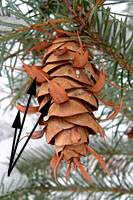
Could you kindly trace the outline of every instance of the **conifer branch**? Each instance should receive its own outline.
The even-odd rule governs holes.
[[[19,189],[18,189],[15,191],[11,192],[8,194],[1,196],[0,195],[0,199],[5,199],[5,198],[10,196],[13,195],[20,193],[21,194],[25,193],[29,193],[34,194],[35,191],[43,191],[43,193],[49,193],[55,191],[60,192],[58,191],[62,192],[66,192],[64,191],[71,192],[69,191],[73,192],[77,192],[78,191],[80,193],[87,192],[85,191],[92,192],[97,192],[95,193],[100,192],[107,192],[122,194],[122,195],[125,194],[133,194],[133,191],[131,190],[122,189],[118,188],[114,188],[112,189],[104,187],[97,188],[93,187],[82,187],[78,188],[75,186],[67,186],[53,187],[51,186],[49,187],[48,188],[46,184],[46,186],[42,184],[39,186],[35,186]]]
[[[38,27],[44,27],[50,25],[51,25],[49,21],[46,22],[42,24],[33,24],[29,26],[25,27],[23,27],[10,33],[4,35],[0,37],[0,41],[2,41],[6,39],[6,37],[11,36],[12,34],[12,36],[17,33],[20,33],[25,31],[29,31],[33,29],[36,29]],[[58,19],[54,20],[54,23],[58,24],[65,23],[73,23],[71,21],[63,19]]]
[[[122,54],[117,52],[116,50],[111,48],[110,46],[111,45],[106,43],[106,46],[104,43],[102,38],[100,38],[102,37],[97,34],[99,33],[94,32],[90,34],[88,34],[94,41],[95,39],[95,45],[105,53],[113,59],[113,60],[118,61],[118,62],[123,69],[131,71],[133,74],[133,68],[130,63],[129,64],[127,59],[126,62]]]

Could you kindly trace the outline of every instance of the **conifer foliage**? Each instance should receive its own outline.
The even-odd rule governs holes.
[[[27,24],[14,24],[0,21],[0,24],[10,28],[5,31],[1,31],[0,42],[1,40],[1,54],[5,56],[1,57],[2,74],[6,73],[8,77],[11,93],[7,98],[13,99],[13,105],[23,113],[26,107],[16,103],[16,100],[21,99],[22,103],[26,103],[26,97],[25,92],[28,88],[32,80],[36,78],[37,88],[37,93],[28,111],[30,115],[36,113],[40,116],[40,111],[44,105],[50,102],[48,113],[40,122],[41,129],[34,132],[31,138],[36,139],[43,137],[45,135],[49,147],[33,151],[30,158],[26,154],[21,159],[17,166],[19,170],[27,175],[29,182],[25,188],[21,187],[12,192],[8,191],[2,193],[3,198],[17,197],[29,198],[33,194],[34,199],[47,199],[51,198],[64,199],[76,199],[82,197],[82,199],[99,199],[103,198],[112,199],[124,197],[128,198],[132,197],[131,180],[130,175],[131,171],[131,167],[130,163],[132,154],[131,148],[132,138],[127,139],[123,132],[127,133],[131,128],[131,121],[133,120],[131,95],[132,85],[132,35],[127,38],[128,20],[123,21],[119,21],[111,11],[109,7],[105,8],[108,1],[102,0],[84,1],[80,0],[36,1],[33,0],[29,2],[22,1],[7,1],[5,6],[1,4],[1,15],[8,15],[22,19]],[[101,116],[97,117],[93,113],[97,110],[102,102],[102,109]],[[112,129],[112,134],[109,133],[110,140],[106,141],[105,132]],[[24,15],[22,6],[27,6],[27,10]],[[105,121],[109,120],[108,125],[107,123],[100,125],[100,121]],[[20,62],[22,67],[17,67],[16,60]],[[55,154],[54,152],[50,145],[55,145]],[[4,63],[10,59],[10,66]],[[121,131],[121,125],[125,126],[125,130]],[[126,148],[121,151],[123,144]],[[124,163],[121,167],[121,162],[125,159]],[[34,106],[35,100],[38,105]],[[113,167],[117,165],[117,170]],[[100,135],[103,140],[99,139]],[[56,174],[58,169],[58,177]],[[106,172],[102,171],[103,168]]]

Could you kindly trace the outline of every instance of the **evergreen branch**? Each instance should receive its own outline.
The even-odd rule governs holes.
[[[129,71],[133,72],[133,68],[130,63],[127,63],[130,61],[126,60],[125,62],[124,56],[120,53],[118,53],[118,52],[114,47],[112,50],[112,48],[109,43],[108,45],[106,41],[106,44],[104,44],[103,40],[100,35],[96,32],[90,32],[92,33],[85,31],[90,38],[94,40],[95,40],[95,46],[96,46],[109,56],[114,60],[118,62],[121,67],[126,70],[130,70]]]
[[[132,40],[132,35],[126,42],[126,28],[128,27],[127,23],[127,19],[126,17],[125,22],[119,21],[116,17],[111,15],[111,13],[110,8],[105,9],[103,6],[102,10],[98,10],[94,5],[93,9],[90,9],[89,17],[85,24],[83,25],[82,29],[84,29],[84,34],[82,35],[86,35],[85,34],[89,36],[89,42],[91,38],[91,43],[100,49],[114,60],[118,62],[121,66],[122,68],[130,71],[133,72],[133,67],[131,66],[132,58],[132,47],[133,49]],[[120,24],[119,31],[117,31],[118,27]],[[98,11],[101,11],[102,17],[100,14]],[[92,27],[88,29],[88,25]],[[129,54],[131,58],[129,61]],[[111,17],[112,19],[108,18]],[[112,34],[113,31],[113,36]]]
[[[25,153],[21,158],[17,166],[18,170],[19,170],[23,173],[27,171],[32,171],[31,168],[36,167],[40,168],[40,166],[49,165],[51,159],[54,153],[53,148],[48,146],[46,143],[44,147],[40,147],[37,149],[32,149],[29,151],[25,152]],[[93,139],[90,138],[90,146],[100,155],[108,155],[109,160],[113,155],[113,158],[120,156],[127,156],[131,161],[133,153],[131,149],[132,143],[132,141],[127,142],[123,141],[122,140],[121,144],[119,140],[119,146],[117,145],[116,146],[112,151],[109,151],[102,140],[102,139],[93,136]],[[88,160],[87,158],[86,163],[89,163],[90,157],[92,156],[88,155]],[[112,145],[112,149],[114,145],[114,148],[116,143],[117,144],[117,141],[118,140],[116,140],[113,146]],[[120,147],[124,147],[124,151],[120,151],[121,148]],[[110,144],[108,139],[106,143]],[[97,144],[97,146],[94,145]],[[95,172],[95,169],[94,170]]]
[[[45,147],[36,149],[31,151],[28,151],[23,157],[19,163],[17,167],[21,172],[26,174],[29,178],[29,185],[24,188],[15,190],[0,197],[2,199],[9,197],[14,197],[14,195],[19,197],[23,194],[24,195],[28,193],[30,194],[37,195],[39,191],[47,196],[48,200],[54,197],[52,192],[55,192],[56,196],[59,192],[67,192],[71,192],[71,196],[81,194],[87,191],[90,196],[90,199],[92,199],[92,195],[101,192],[105,192],[109,195],[111,194],[118,195],[122,195],[126,194],[130,195],[133,193],[129,183],[127,178],[127,180],[123,177],[124,178],[119,180],[119,188],[112,177],[109,182],[113,181],[113,186],[108,186],[107,182],[104,178],[104,176],[106,180],[106,174],[102,172],[102,177],[99,176],[99,171],[101,175],[101,169],[98,163],[96,164],[92,163],[96,160],[91,158],[93,156],[88,156],[86,160],[84,160],[84,164],[90,165],[94,167],[93,172],[91,172],[92,179],[94,182],[95,187],[90,186],[90,183],[83,179],[82,175],[77,171],[75,175],[71,172],[69,184],[64,183],[64,171],[65,167],[60,166],[60,185],[57,186],[55,182],[52,174],[52,170],[48,167],[50,158],[51,160],[51,155],[53,151],[47,144]],[[112,159],[110,156],[107,160],[112,162],[109,168],[113,177],[116,173],[117,178],[118,176],[117,168],[119,171],[119,167],[121,167],[121,163],[125,162],[124,167],[122,170],[122,174],[126,173],[130,170],[129,165],[131,163],[132,155],[131,149],[129,143],[125,144],[124,140],[122,145],[124,150],[123,152],[119,150],[111,152],[109,152],[110,155],[114,155]],[[109,153],[104,149],[104,145],[99,140],[99,144],[97,139],[97,141],[93,140],[93,144],[99,152],[103,155],[107,155]],[[71,183],[71,177],[74,182],[75,183]],[[117,149],[122,149],[117,145]],[[128,185],[128,187],[125,186],[126,182]],[[65,199],[63,196],[63,194],[61,199]],[[65,197],[70,200],[70,197]],[[27,166],[26,163],[30,163]],[[119,154],[121,157],[118,158]],[[130,176],[130,174],[128,175],[125,176]],[[94,145],[97,144],[97,146]],[[103,150],[100,149],[103,148]],[[36,176],[35,174],[36,171]],[[59,200],[58,196],[57,197]]]
[[[119,63],[122,68],[130,71],[133,72],[133,68],[131,65],[132,59],[129,60],[129,54],[131,58],[132,56],[132,43],[131,45],[132,39],[132,35],[129,40],[126,41],[126,29],[128,26],[125,19],[125,22],[120,21],[115,17],[111,15],[111,13],[110,9],[106,9],[102,8],[102,10],[97,10],[97,6],[98,7],[104,2],[102,1],[97,1],[95,6],[89,10],[88,14],[89,18],[88,16],[85,22],[85,20],[83,25],[83,19],[82,17],[78,18],[74,11],[74,7],[73,9],[69,6],[64,3],[68,8],[72,15],[74,15],[74,20],[77,20],[77,25],[79,25],[79,29],[85,32],[80,34],[84,36],[86,35],[90,38],[85,40],[88,40],[99,49],[100,49],[109,56],[115,61]],[[111,32],[113,28],[112,28],[114,25],[114,34],[116,34],[112,36],[112,40],[110,43],[111,37]],[[102,15],[102,19],[101,19],[100,18],[99,13],[96,11],[101,11]],[[117,32],[116,32],[118,25],[120,25],[119,30],[122,30]],[[123,45],[120,44],[123,42]],[[100,22],[102,20],[101,25]],[[112,19],[108,18],[111,17]],[[65,15],[64,18],[66,17]],[[89,26],[89,31],[88,29]],[[85,14],[84,17],[85,18]]]
[[[67,191],[67,192],[71,191],[72,192],[76,192],[78,191],[80,193],[86,192],[86,191],[94,193],[95,192],[107,192],[123,194],[133,194],[133,191],[131,190],[130,190],[115,188],[112,189],[104,187],[97,188],[93,187],[83,187],[77,188],[76,186],[72,186],[62,187],[64,186],[56,187],[52,187],[52,186],[48,188],[47,186],[41,184],[40,186],[35,186],[19,189],[17,189],[17,190],[5,195],[1,196],[0,199],[3,199],[7,197],[12,195],[16,195],[17,193],[21,193],[18,195],[25,193],[29,193],[34,194],[34,192],[40,190],[38,191],[43,191],[44,193],[48,193],[49,195],[49,193],[54,191],[59,192],[59,191],[63,192]]]
[[[44,27],[50,25],[51,25],[49,21],[46,22],[42,24],[33,24],[29,26],[21,28],[12,32],[13,33],[6,34],[0,37],[0,40],[1,42],[7,40],[8,38],[8,36],[11,36],[14,37],[12,36],[18,33],[22,33],[26,31],[26,32],[32,30],[32,29],[36,29],[36,27]],[[63,19],[56,19],[58,20],[54,20],[55,25],[56,24],[65,23],[71,23],[71,21]]]
[[[39,161],[38,159],[35,163],[34,161],[32,162],[29,161],[29,157],[26,158],[26,157],[21,158],[21,162],[20,160],[18,166],[17,164],[17,169],[21,171],[23,173],[27,171],[27,168],[29,172],[31,169],[31,168],[35,167],[39,166],[38,167],[43,164],[45,165],[48,164],[49,166],[50,161],[52,158],[52,156],[50,157],[46,159],[47,158],[41,158]],[[108,159],[112,158],[112,156],[128,156],[133,156],[133,152],[132,151],[128,152],[114,151],[107,151],[103,150],[105,151],[97,151],[99,155],[105,156],[104,155],[108,157]],[[89,154],[88,157],[88,164],[90,159],[91,155],[89,158]],[[37,158],[36,154],[34,157],[34,158],[36,157]],[[117,161],[118,161],[118,157],[117,157]],[[115,157],[114,158],[115,160]],[[27,163],[29,164],[26,164]]]

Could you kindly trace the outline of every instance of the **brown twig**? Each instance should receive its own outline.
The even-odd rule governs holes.
[[[104,0],[99,0],[93,5],[95,6],[91,8],[88,12],[86,16],[86,20],[88,21],[88,20],[93,8],[95,7],[96,8],[100,7],[101,5],[102,4],[106,1]]]

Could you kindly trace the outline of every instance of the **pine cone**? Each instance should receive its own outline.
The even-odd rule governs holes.
[[[52,97],[51,103],[47,117],[46,116],[40,124],[44,123],[46,127],[46,139],[48,144],[55,145],[55,154],[50,164],[54,167],[54,171],[56,182],[56,172],[60,162],[62,160],[66,161],[69,165],[68,170],[66,176],[67,181],[71,168],[75,169],[78,167],[85,178],[91,181],[90,177],[85,170],[80,162],[80,156],[86,156],[88,151],[97,158],[103,168],[108,172],[105,166],[105,162],[103,160],[89,145],[89,135],[96,135],[98,130],[103,138],[104,136],[104,131],[100,125],[96,121],[92,112],[98,109],[98,101],[94,93],[101,91],[96,87],[96,83],[98,80],[100,72],[96,69],[94,65],[89,62],[93,59],[92,53],[86,48],[84,46],[83,48],[80,40],[79,41],[68,37],[61,37],[54,40],[50,46],[45,51],[42,63],[44,67],[42,68],[43,72],[47,73],[51,78],[43,81],[40,87],[37,95],[39,104],[39,110],[46,104],[48,100]]]
[[[79,35],[78,36],[79,40],[73,39],[67,36],[60,34],[61,36],[49,42],[40,42],[40,47],[38,43],[31,49],[42,50],[46,49],[43,58],[41,66],[28,66],[19,58],[23,64],[24,70],[32,80],[36,78],[36,82],[39,89],[36,96],[38,100],[39,106],[35,107],[29,107],[27,112],[31,114],[43,110],[46,105],[49,110],[47,116],[40,120],[40,125],[45,125],[44,130],[34,132],[31,138],[36,139],[41,138],[46,130],[46,139],[48,144],[55,145],[55,154],[52,159],[50,164],[54,169],[55,179],[57,183],[56,173],[61,160],[64,160],[69,166],[66,175],[66,179],[67,181],[72,167],[74,170],[78,167],[85,178],[92,183],[92,182],[88,174],[85,170],[82,163],[80,163],[80,156],[87,156],[87,151],[95,157],[99,162],[102,168],[109,174],[108,170],[106,168],[104,160],[89,146],[89,135],[95,135],[99,132],[103,138],[107,147],[109,148],[104,137],[105,133],[102,127],[98,124],[96,120],[100,120],[102,121],[114,118],[119,113],[121,106],[122,108],[123,96],[120,105],[112,115],[105,119],[95,118],[93,111],[98,110],[98,104],[99,92],[104,88],[105,80],[107,76],[104,72],[104,66],[102,73],[90,62],[93,60],[93,56],[86,45],[81,42]],[[17,106],[13,101],[13,103],[21,112],[25,112],[26,107],[19,104]],[[106,102],[101,99],[100,100],[109,106],[113,104],[110,102]],[[38,112],[40,117],[40,112]],[[15,69],[15,68],[9,67]]]

